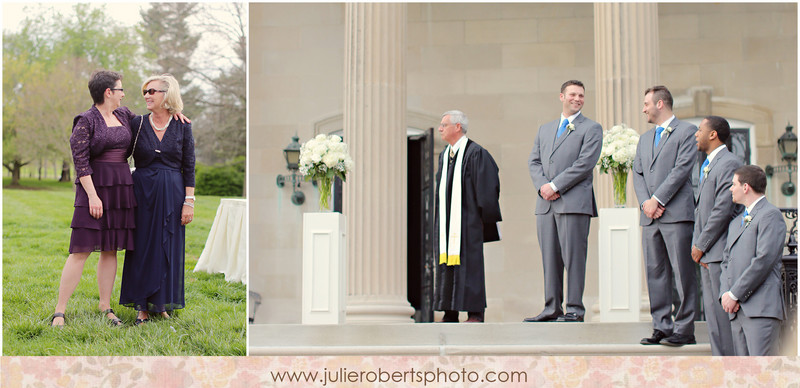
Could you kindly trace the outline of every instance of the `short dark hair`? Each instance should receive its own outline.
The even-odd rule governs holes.
[[[761,167],[754,165],[746,165],[737,169],[734,174],[739,177],[738,178],[739,183],[743,185],[748,184],[753,190],[755,192],[759,194],[764,194],[765,192],[767,182],[766,179],[766,175],[764,171]]]
[[[719,116],[710,115],[704,118],[708,123],[711,130],[717,132],[717,136],[722,143],[726,142],[730,136],[730,128],[729,124],[726,119]]]
[[[653,102],[656,103],[660,100],[664,101],[664,103],[668,108],[668,109],[672,110],[673,104],[673,100],[672,96],[670,92],[666,87],[662,85],[658,85],[647,89],[644,94],[645,96],[651,92],[653,92]]]
[[[577,80],[569,80],[565,82],[564,82],[561,87],[561,93],[564,93],[565,89],[569,86],[573,85],[578,86],[584,89],[585,92],[585,88],[584,85],[581,81]]]
[[[118,72],[103,70],[96,70],[91,76],[88,86],[91,96],[95,104],[102,104],[104,101],[104,94],[106,89],[113,88],[118,80],[122,80],[122,75]]]

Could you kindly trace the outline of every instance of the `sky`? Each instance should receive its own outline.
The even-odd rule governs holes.
[[[4,1],[2,5],[2,27],[4,31],[13,32],[17,32],[20,27],[20,23],[25,17],[24,7],[39,6],[52,8],[56,11],[64,15],[68,15],[72,14],[72,8],[77,2],[48,2],[39,4],[30,2],[26,3],[21,2],[9,3]],[[134,3],[126,2],[91,2],[92,8],[100,8],[105,7],[106,14],[114,19],[124,26],[133,26],[141,20],[139,11],[144,8],[149,8],[149,4],[145,2]]]
[[[18,32],[21,28],[21,23],[29,13],[33,13],[31,9],[35,10],[37,15],[41,9],[50,8],[66,17],[74,16],[73,7],[80,2],[74,1],[67,2],[63,1],[55,2],[51,1],[35,2],[8,2],[2,0],[2,32]],[[89,3],[93,9],[104,9],[104,13],[124,27],[133,27],[141,21],[140,11],[150,8],[150,2],[121,2],[113,1],[83,1],[83,3]],[[195,54],[200,55],[211,51],[222,54],[228,57],[235,57],[235,54],[229,42],[214,33],[205,33],[200,41]],[[212,11],[217,20],[233,23],[230,14],[220,11]],[[219,59],[218,66],[227,67],[228,61],[224,59]],[[26,7],[29,8],[29,12],[25,12]],[[215,3],[203,2],[210,5]]]

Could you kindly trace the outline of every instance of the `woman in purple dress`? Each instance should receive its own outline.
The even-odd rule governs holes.
[[[134,119],[131,123],[134,133],[133,155],[136,168],[133,175],[135,197],[138,204],[136,215],[135,248],[126,252],[121,285],[120,304],[137,309],[136,326],[148,322],[151,313],[157,313],[169,319],[168,311],[184,308],[185,225],[192,221],[194,213],[195,159],[193,138],[190,124],[172,120],[172,116],[181,112],[183,105],[177,80],[169,74],[151,77],[144,82],[142,89],[147,108],[151,113]]]
[[[130,171],[126,160],[131,138],[129,122],[134,116],[127,107],[121,107],[121,100],[125,96],[122,86],[122,75],[112,71],[97,71],[92,75],[88,85],[94,104],[91,109],[75,117],[70,141],[77,177],[69,255],[62,271],[57,304],[51,322],[52,326],[64,326],[66,305],[80,280],[85,263],[91,252],[100,251],[100,256],[97,267],[97,274],[99,293],[99,308],[112,325],[122,325],[109,304],[117,269],[117,250],[132,249],[134,241],[134,210],[136,203]]]

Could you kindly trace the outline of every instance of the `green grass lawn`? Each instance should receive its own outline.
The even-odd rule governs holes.
[[[98,254],[94,252],[87,261],[81,280],[67,307],[67,325],[63,329],[51,328],[48,323],[56,302],[61,271],[68,255],[71,216],[73,211],[74,192],[71,184],[52,181],[21,180],[22,188],[9,188],[7,177],[3,182],[3,313],[3,354],[8,356],[83,355],[214,355],[246,355],[246,284],[225,282],[223,274],[192,273],[201,253],[218,207],[220,197],[198,196],[194,221],[186,228],[185,309],[174,311],[172,319],[154,319],[144,327],[133,327],[136,310],[117,305],[124,253],[118,252],[118,270],[111,301],[112,306],[126,326],[116,328],[111,326],[97,309],[98,297],[96,273]]]

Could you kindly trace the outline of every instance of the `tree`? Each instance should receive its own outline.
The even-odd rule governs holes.
[[[203,53],[204,60],[198,64],[197,73],[212,87],[212,92],[205,94],[201,102],[205,109],[204,122],[198,125],[197,131],[203,136],[198,136],[197,144],[198,154],[206,161],[212,163],[229,162],[237,158],[246,156],[246,98],[247,84],[246,73],[247,17],[245,4],[237,3],[228,3],[221,6],[205,5],[202,11],[204,21],[200,26],[206,34],[215,36],[217,41],[223,42],[223,47],[213,46]],[[218,15],[227,15],[223,19]]]
[[[25,20],[20,33],[3,33],[3,70],[3,105],[3,166],[12,173],[12,185],[19,183],[20,169],[32,161],[47,158],[62,160],[66,171],[61,178],[69,180],[69,167],[71,163],[71,154],[68,142],[74,116],[90,107],[92,103],[86,87],[90,74],[100,68],[116,70],[137,78],[136,51],[138,47],[130,31],[118,26],[99,9],[90,9],[89,4],[80,4],[73,7],[74,17],[65,17],[57,12],[50,15],[40,9]]]
[[[154,74],[168,73],[173,75],[179,83],[185,112],[196,115],[200,111],[198,104],[200,89],[198,85],[193,84],[194,72],[191,66],[191,60],[201,36],[191,31],[188,19],[196,13],[198,8],[198,3],[152,3],[150,8],[140,12],[142,20],[137,28],[137,32],[141,38],[145,57],[149,60],[146,70]]]

